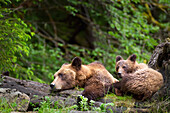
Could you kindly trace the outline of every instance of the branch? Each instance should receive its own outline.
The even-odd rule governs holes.
[[[57,35],[57,29],[54,21],[48,10],[45,10],[45,11],[47,14],[50,20],[54,30],[54,38],[57,39],[58,38]]]
[[[58,47],[58,45],[56,41],[51,37],[45,35],[40,32],[36,32],[37,34],[46,39],[49,40],[54,43],[55,47]]]
[[[163,26],[156,20],[155,19],[154,17],[153,17],[148,4],[146,3],[145,2],[145,6],[147,10],[147,13],[149,14],[147,14],[151,21],[153,23],[157,25],[162,28]]]
[[[41,30],[40,31],[44,32],[42,33],[38,31],[36,31],[37,34],[46,39],[49,40],[54,43],[55,47],[58,47],[58,43],[57,45],[58,41],[64,44],[65,46],[65,44],[64,40],[63,40],[59,38],[57,38],[57,39],[50,36],[51,35],[39,26],[37,27]]]
[[[170,8],[168,5],[164,5],[157,3],[150,3],[153,5],[159,8],[164,12],[166,13],[168,12],[164,9],[166,9]]]

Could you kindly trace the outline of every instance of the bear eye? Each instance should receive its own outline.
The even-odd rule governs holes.
[[[119,68],[119,66],[117,66],[116,69],[117,71]]]
[[[123,68],[126,68],[126,66],[123,66]]]
[[[59,72],[58,76],[61,77],[64,75],[60,73]]]

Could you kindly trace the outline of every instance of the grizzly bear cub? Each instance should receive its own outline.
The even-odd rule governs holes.
[[[83,96],[88,98],[90,100],[95,100],[99,97],[103,97],[107,92],[109,88],[110,85],[116,82],[118,82],[118,80],[111,75],[102,64],[98,62],[94,62],[87,65],[82,65],[81,59],[77,57],[75,57],[72,61],[72,63],[70,64],[63,64],[59,70],[54,74],[54,80],[51,84],[50,87],[55,90],[62,90],[69,89],[73,88],[77,86],[85,88],[82,94]]]
[[[151,97],[152,97],[152,95],[160,89],[163,84],[163,79],[162,74],[150,68],[145,64],[142,63],[138,64],[136,60],[136,55],[132,54],[134,55],[128,56],[130,57],[126,60],[122,60],[124,59],[120,56],[117,56],[116,59],[116,72],[119,74],[117,75],[123,79],[119,82],[113,84],[114,88],[118,91],[116,92],[114,92],[118,95],[131,94],[135,99],[144,101],[145,100]]]

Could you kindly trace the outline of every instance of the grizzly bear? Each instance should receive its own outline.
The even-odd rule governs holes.
[[[122,80],[118,82],[113,84],[114,88],[116,88],[118,91],[114,93],[117,93],[117,95],[131,94],[135,99],[144,101],[145,100],[151,97],[152,97],[152,95],[160,89],[163,84],[163,79],[162,74],[150,68],[145,64],[141,63],[138,64],[136,60],[136,55],[132,54],[134,55],[128,56],[130,57],[126,60],[122,60],[124,59],[120,56],[117,56],[116,59],[116,71],[118,74],[118,76],[122,78]]]
[[[107,92],[109,88],[110,85],[116,82],[118,82],[118,80],[111,75],[102,64],[98,62],[94,62],[87,65],[82,65],[82,62],[80,58],[76,57],[72,60],[71,64],[63,64],[59,70],[54,74],[54,80],[51,84],[50,87],[55,90],[60,90],[71,89],[77,86],[84,88],[84,90],[82,94],[83,96],[88,98],[90,100],[95,100],[99,97],[103,97]]]

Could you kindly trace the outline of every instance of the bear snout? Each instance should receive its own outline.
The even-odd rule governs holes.
[[[51,89],[53,89],[55,85],[56,84],[51,83],[50,85]]]
[[[122,73],[120,72],[118,72],[118,77],[121,78],[122,78]]]

